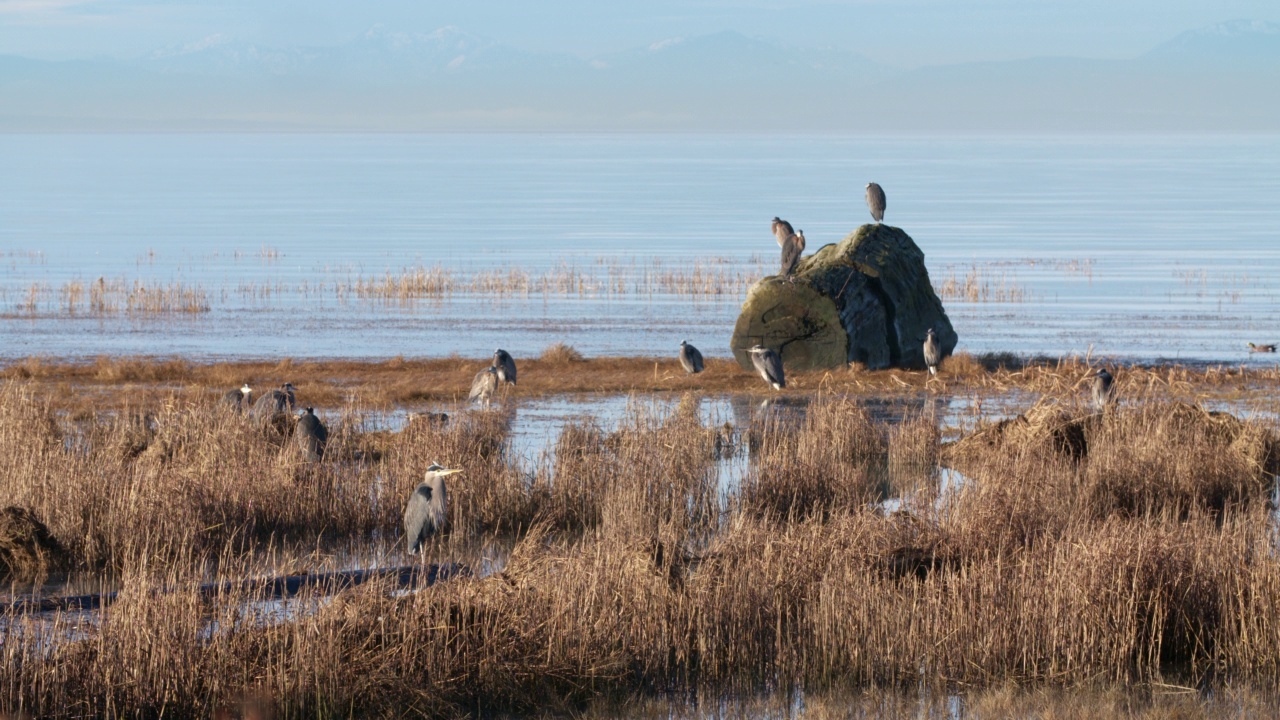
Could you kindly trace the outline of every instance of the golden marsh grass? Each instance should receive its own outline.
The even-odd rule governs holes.
[[[694,413],[699,388],[670,412],[635,406],[611,429],[594,417],[566,425],[548,462],[528,471],[504,454],[514,418],[507,409],[452,413],[448,424],[414,423],[397,432],[368,425],[365,407],[345,399],[321,413],[331,432],[325,463],[308,466],[287,439],[256,431],[206,391],[186,392],[181,379],[216,369],[106,359],[95,366],[25,365],[0,386],[0,505],[22,506],[45,522],[75,568],[124,589],[94,624],[75,617],[0,613],[0,709],[40,716],[127,714],[208,715],[254,698],[279,717],[341,714],[450,716],[537,712],[577,713],[595,701],[675,692],[730,694],[801,688],[808,694],[929,686],[975,691],[993,714],[1018,703],[1004,689],[1154,686],[1273,687],[1280,675],[1280,563],[1274,550],[1275,438],[1266,424],[1214,416],[1177,399],[1185,388],[1231,387],[1240,377],[1225,371],[1123,368],[1121,406],[1094,416],[1078,398],[1087,367],[1067,364],[988,370],[977,359],[965,368],[969,384],[1036,387],[1046,395],[1022,423],[983,426],[969,441],[944,446],[936,419],[920,414],[888,426],[825,384],[801,419],[786,421],[766,407],[743,433],[749,468],[739,488],[718,487],[718,429]],[[512,548],[498,571],[401,594],[381,580],[328,596],[323,587],[279,605],[251,586],[232,585],[210,598],[198,591],[201,583],[323,569],[327,547],[342,541],[394,542],[407,493],[431,461],[467,468],[450,487],[452,528],[430,551],[445,560],[473,542],[502,537]],[[122,398],[70,413],[50,391],[68,372]],[[876,503],[893,484],[937,499],[885,513]],[[942,499],[934,461],[960,464],[969,481]],[[130,384],[147,377],[171,389],[137,394]],[[278,376],[303,377],[301,363],[265,368]],[[1078,429],[1085,452],[1059,441],[1068,426]],[[419,368],[399,360],[376,369],[375,376]],[[1253,373],[1246,382],[1275,390],[1278,380]],[[409,562],[396,550],[387,563]]]

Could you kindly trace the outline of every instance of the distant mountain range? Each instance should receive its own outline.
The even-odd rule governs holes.
[[[895,69],[846,51],[790,47],[729,32],[657,42],[650,46],[588,59],[565,54],[528,52],[448,27],[429,33],[398,32],[378,27],[341,46],[274,48],[239,43],[217,36],[134,59],[50,62],[0,55],[0,131],[85,130],[548,130],[920,132],[1280,132],[1280,25],[1238,20],[1182,34],[1135,59],[1099,60],[1061,57]]]

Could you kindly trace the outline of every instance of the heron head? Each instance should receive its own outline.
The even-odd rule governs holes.
[[[291,392],[295,391],[295,387],[289,382],[285,382],[281,387],[281,389],[286,391]]]
[[[748,352],[754,354],[764,352],[766,351],[766,348],[761,345],[757,344],[749,348]]]
[[[687,340],[682,340],[680,344],[681,344],[682,347],[686,346],[688,344]]]
[[[253,391],[247,382],[240,389],[243,394],[248,395]]]
[[[931,338],[935,337],[936,333],[934,328],[929,328],[927,331],[927,336]]]
[[[442,466],[437,462],[433,462],[427,469],[425,474],[428,479],[435,477],[442,477],[463,472],[461,468],[446,468]]]

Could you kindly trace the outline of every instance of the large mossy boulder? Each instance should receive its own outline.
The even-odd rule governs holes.
[[[935,329],[945,357],[951,353],[959,340],[931,284],[921,250],[903,230],[881,224],[862,226],[838,243],[827,245],[801,260],[792,283],[779,276],[764,277],[750,288],[731,339],[731,348],[740,366],[752,370],[748,349],[757,343],[778,351],[788,369],[800,371],[838,367],[857,361],[872,369],[895,367],[924,369],[922,345],[929,327]]]

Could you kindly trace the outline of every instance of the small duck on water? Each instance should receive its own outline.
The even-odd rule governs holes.
[[[1277,346],[1274,344],[1256,345],[1252,342],[1248,342],[1249,353],[1275,353]]]

